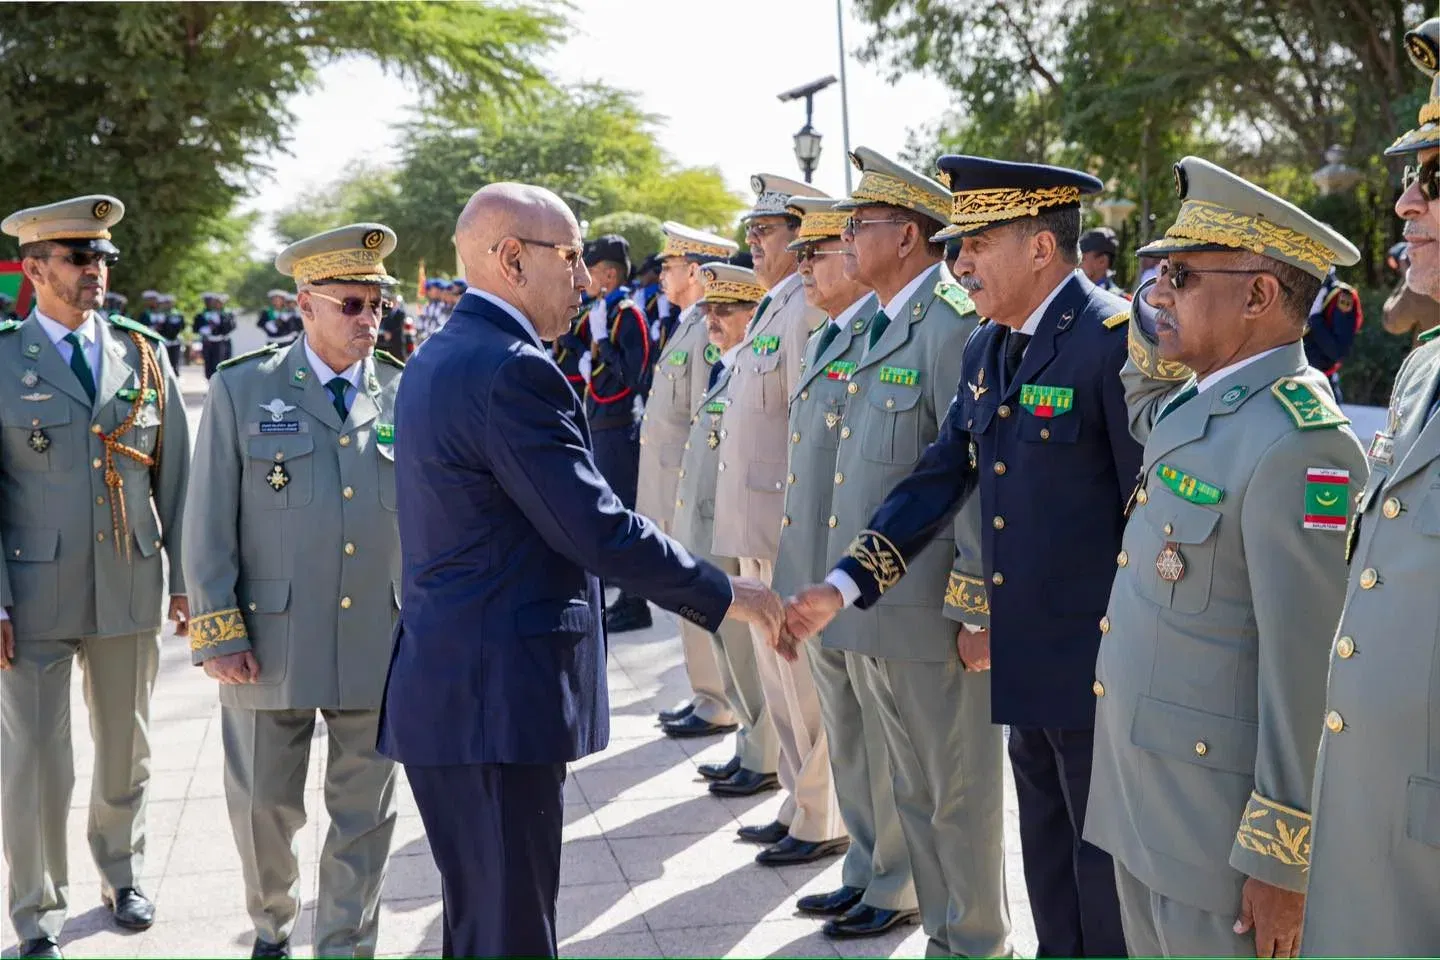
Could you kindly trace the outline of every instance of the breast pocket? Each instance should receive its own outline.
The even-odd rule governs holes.
[[[1144,516],[1153,535],[1152,542],[1158,543],[1155,556],[1130,557],[1129,562],[1147,565],[1141,579],[1146,594],[1159,605],[1187,614],[1200,613],[1208,607],[1211,593],[1217,525],[1221,516],[1217,511],[1185,501],[1163,490],[1152,492]]]
[[[682,364],[664,364],[661,369],[664,379],[668,385],[670,403],[680,409],[689,409],[690,405],[691,373],[691,367],[688,361]]]
[[[13,615],[21,634],[46,630],[54,626],[58,615],[58,566],[56,562],[59,531],[53,528],[12,528],[4,531],[3,540],[14,602]]]
[[[873,462],[891,464],[913,464],[918,460],[920,449],[920,402],[922,392],[919,387],[894,384],[880,384],[871,388],[866,398],[867,406],[861,448],[862,457]]]
[[[292,435],[267,435],[248,438],[248,493],[249,504],[265,509],[292,509],[308,505],[313,498],[314,475],[313,437],[307,433]]]
[[[1023,442],[1042,444],[1074,444],[1080,436],[1082,420],[1080,416],[1072,413],[1049,417],[1038,416],[1021,408],[1017,434]]]
[[[782,358],[780,352],[758,355],[751,352],[742,356],[740,362],[746,365],[749,376],[744,402],[747,409],[764,412],[784,411],[788,405],[781,362]]]
[[[6,407],[4,411],[4,455],[6,468],[26,472],[60,471],[70,469],[76,461],[78,444],[87,442],[88,434],[72,433],[70,426],[72,419],[69,401],[59,397],[43,402]]]
[[[387,510],[394,511],[398,510],[398,499],[397,495],[393,444],[376,444],[378,472],[378,494],[381,505]]]

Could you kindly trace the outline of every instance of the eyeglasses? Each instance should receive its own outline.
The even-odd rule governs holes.
[[[542,247],[555,250],[570,269],[574,270],[580,267],[583,261],[583,246],[559,243],[520,237],[506,237],[490,248],[489,253],[496,253],[505,239],[513,239],[522,244]]]
[[[906,223],[910,221],[899,218],[860,219],[852,216],[847,218],[845,222],[844,229],[847,233],[854,234],[859,232],[858,228],[864,225],[886,223]]]
[[[745,226],[745,237],[755,236],[758,239],[764,239],[779,229],[780,225],[776,223],[759,223],[752,221]]]
[[[805,263],[819,257],[830,256],[844,255],[845,251],[835,250],[822,251],[809,247],[805,247],[796,252],[795,257],[798,263]]]
[[[1440,156],[1436,156],[1418,165],[1407,165],[1402,174],[1402,189],[1408,191],[1410,187],[1418,183],[1422,195],[1429,203],[1440,199]]]
[[[1198,269],[1182,265],[1173,265],[1168,261],[1163,261],[1158,270],[1158,275],[1166,278],[1174,289],[1179,290],[1183,289],[1191,276],[1210,274],[1259,275],[1269,275],[1288,293],[1290,288],[1271,271],[1247,269]]]
[[[108,267],[117,263],[119,258],[118,254],[93,251],[77,250],[71,250],[66,254],[52,254],[44,259],[59,260],[80,268],[89,267],[98,264],[102,264]]]
[[[388,312],[394,307],[394,302],[388,299],[370,300],[366,298],[355,296],[337,298],[311,289],[311,296],[320,298],[339,305],[342,315],[354,317],[366,312],[373,313],[381,313]]]

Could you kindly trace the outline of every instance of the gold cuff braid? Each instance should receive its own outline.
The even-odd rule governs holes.
[[[1154,346],[1146,341],[1141,333],[1135,329],[1133,322],[1128,335],[1128,353],[1132,364],[1149,378],[1162,381],[1181,381],[1189,379],[1191,372],[1185,365],[1178,362],[1161,359],[1158,355]]]
[[[1310,846],[1311,814],[1280,804],[1252,791],[1236,836],[1237,844],[1245,850],[1276,860],[1287,866],[1297,866],[1307,873],[1310,865]]]
[[[238,608],[229,608],[200,615],[193,618],[189,624],[190,647],[192,651],[218,646],[228,641],[247,639],[248,633],[241,613]]]
[[[900,552],[887,538],[874,530],[862,530],[847,549],[846,555],[852,558],[875,579],[878,591],[882,594],[899,581],[906,571],[906,563]]]
[[[951,571],[945,597],[945,606],[957,609],[964,614],[989,616],[990,612],[987,592],[983,580]]]

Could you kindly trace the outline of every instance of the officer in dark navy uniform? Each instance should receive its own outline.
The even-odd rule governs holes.
[[[1312,304],[1303,340],[1304,350],[1309,364],[1325,373],[1330,381],[1337,402],[1343,402],[1340,384],[1340,370],[1344,359],[1350,351],[1363,321],[1363,311],[1358,291],[1352,286],[1340,280],[1332,266],[1322,283],[1322,287]]]
[[[586,380],[580,366],[581,357],[589,354],[590,346],[588,324],[588,316],[592,298],[583,293],[580,308],[572,319],[568,331],[557,336],[552,345],[552,351],[555,361],[578,396],[583,396],[586,389]]]
[[[164,340],[165,348],[173,370],[178,374],[184,355],[183,347],[180,337],[186,326],[185,318],[176,308],[176,297],[172,294],[161,293],[157,300],[158,307],[153,328]]]
[[[640,415],[644,386],[651,373],[652,344],[646,317],[633,298],[627,282],[630,275],[629,243],[620,235],[607,235],[596,238],[585,250],[584,260],[591,273],[591,305],[579,328],[588,339],[588,352],[582,355],[578,365],[586,382],[585,407],[594,439],[596,465],[628,510],[634,507],[638,483]],[[612,633],[647,628],[653,621],[645,599],[623,593],[607,611],[606,626]]]
[[[950,226],[934,239],[962,238],[955,274],[987,321],[978,328],[966,346],[962,379],[944,427],[910,476],[895,487],[823,584],[802,591],[791,605],[786,625],[795,638],[810,634],[849,601],[868,607],[905,574],[906,566],[977,488],[982,500],[984,584],[953,575],[945,602],[959,621],[974,615],[965,598],[989,590],[989,622],[997,641],[983,656],[964,647],[979,640],[959,636],[966,667],[992,663],[992,720],[1010,726],[1009,753],[1015,775],[1024,864],[1041,956],[1126,956],[1110,856],[1081,840],[1094,736],[1093,668],[1125,522],[1125,505],[1139,469],[1142,448],[1132,439],[1119,373],[1127,357],[1127,301],[1099,289],[1079,270],[1080,196],[1101,190],[1101,181],[1075,170],[947,155],[938,164],[955,195]]]

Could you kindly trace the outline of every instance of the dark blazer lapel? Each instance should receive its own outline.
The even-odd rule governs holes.
[[[1088,302],[1089,292],[1089,281],[1078,275],[1072,275],[1046,310],[1037,330],[1027,347],[1020,365],[1010,383],[1006,384],[1005,399],[1013,397],[1024,383],[1033,382],[1055,358],[1062,339],[1072,327]]]

